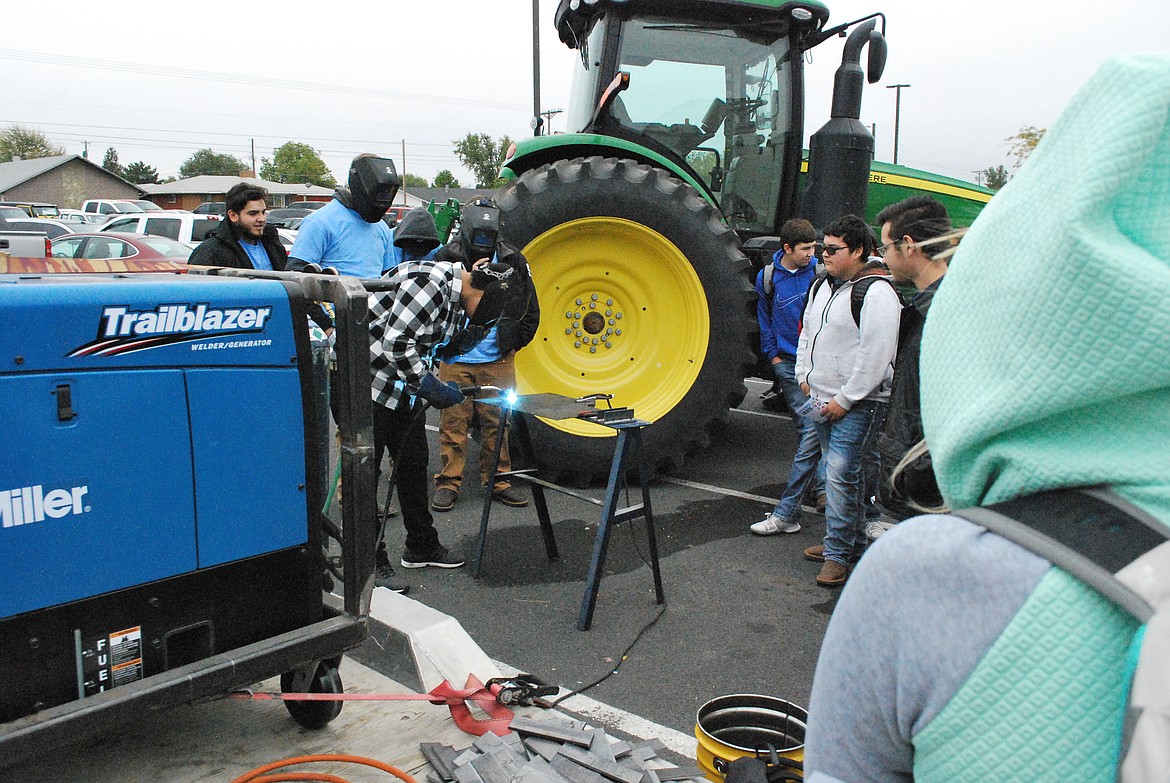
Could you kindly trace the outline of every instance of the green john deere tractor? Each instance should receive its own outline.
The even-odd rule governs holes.
[[[504,238],[525,250],[538,291],[543,320],[532,344],[517,356],[519,390],[581,395],[610,392],[614,406],[631,406],[638,417],[655,423],[646,433],[649,462],[656,471],[680,465],[686,454],[707,444],[709,432],[747,393],[743,382],[755,369],[758,333],[751,273],[777,249],[776,235],[785,219],[803,215],[819,227],[846,212],[873,216],[883,205],[924,189],[943,199],[962,224],[970,221],[992,192],[962,182],[873,161],[873,137],[858,120],[864,73],[859,60],[866,49],[869,82],[878,81],[885,62],[885,38],[876,26],[881,14],[827,29],[828,8],[815,0],[561,0],[554,18],[561,40],[580,54],[566,121],[574,133],[534,136],[510,149],[502,175],[510,181],[497,192]],[[541,466],[565,480],[589,481],[603,475],[613,451],[606,432],[592,424],[571,421],[537,423],[532,432]],[[848,34],[834,89],[832,119],[813,136],[808,153],[804,149],[804,53],[825,41]]]

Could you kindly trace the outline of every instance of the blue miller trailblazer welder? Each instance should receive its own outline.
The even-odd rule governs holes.
[[[304,678],[286,677],[287,690],[341,691],[335,668],[341,652],[364,638],[364,617],[329,610],[323,590],[322,505],[325,484],[319,450],[327,442],[317,410],[304,293],[294,276],[270,279],[161,274],[0,276],[0,410],[4,411],[0,490],[0,670],[9,673],[0,694],[0,744],[41,725],[119,705],[124,711],[188,700],[308,666]],[[301,702],[292,715],[307,725],[322,725],[337,714],[341,703]]]

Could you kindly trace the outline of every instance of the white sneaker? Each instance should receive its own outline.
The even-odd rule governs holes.
[[[896,524],[894,523],[877,520],[868,523],[865,528],[865,535],[871,541],[875,541]]]
[[[773,514],[769,514],[765,519],[750,526],[750,530],[754,534],[762,536],[769,536],[783,533],[788,534],[795,533],[801,530],[801,525],[797,522],[785,522]]]

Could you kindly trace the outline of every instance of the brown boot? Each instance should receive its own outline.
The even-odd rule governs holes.
[[[816,578],[817,584],[826,587],[840,587],[846,583],[848,576],[848,569],[843,565],[835,561],[830,561],[826,560],[823,565],[820,572]]]
[[[825,562],[823,544],[821,545],[817,545],[804,549],[803,554],[806,559],[815,562]]]

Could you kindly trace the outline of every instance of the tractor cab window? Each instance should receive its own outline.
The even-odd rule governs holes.
[[[644,17],[624,22],[618,68],[630,74],[629,87],[614,101],[611,116],[626,130],[655,142],[649,146],[665,147],[687,163],[718,194],[723,211],[738,229],[773,231],[784,172],[784,151],[790,128],[789,114],[791,87],[787,37],[766,43],[742,35],[736,28]]]

